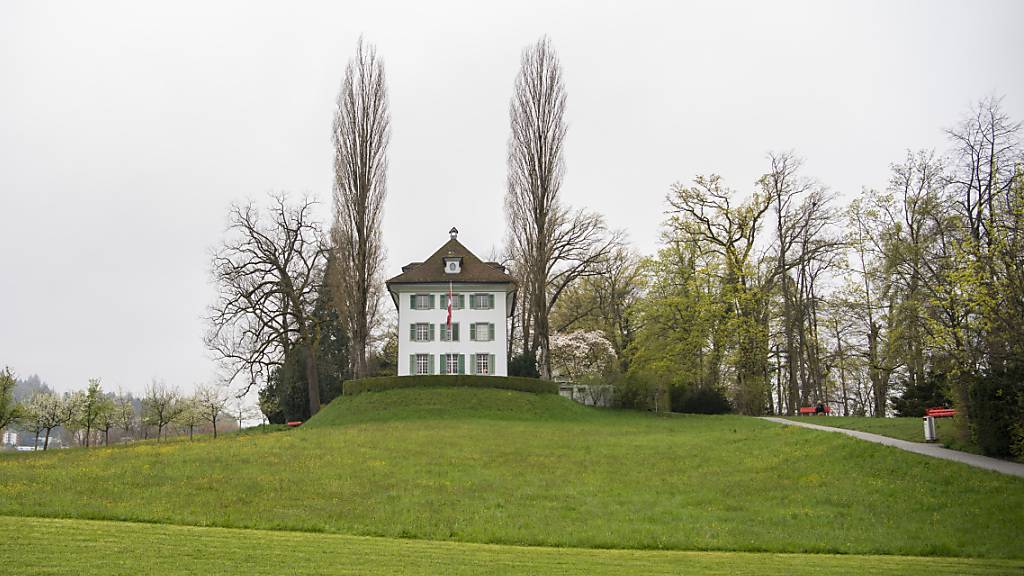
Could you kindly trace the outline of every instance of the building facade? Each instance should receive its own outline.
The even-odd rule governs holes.
[[[399,348],[398,375],[450,374],[507,375],[507,322],[514,310],[516,299],[516,283],[499,263],[481,261],[457,240],[458,230],[451,228],[449,241],[423,262],[415,262],[403,267],[402,274],[387,280],[387,288],[398,311],[398,336]],[[451,323],[449,328],[449,293],[451,297]]]

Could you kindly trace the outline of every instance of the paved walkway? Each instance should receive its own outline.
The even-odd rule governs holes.
[[[877,443],[924,455],[960,462],[972,466],[991,470],[1024,478],[1024,464],[948,449],[936,444],[912,442],[861,431],[824,426],[807,422],[802,422],[773,417],[762,417],[763,420],[789,425],[804,427],[822,431],[842,433],[859,439]]]

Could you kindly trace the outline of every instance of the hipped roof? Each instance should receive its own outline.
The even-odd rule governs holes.
[[[500,264],[484,262],[479,259],[456,239],[452,238],[422,263],[412,263],[402,268],[404,272],[386,281],[387,286],[395,284],[445,283],[504,283],[515,285],[515,281]],[[446,273],[445,268],[445,258],[461,258],[461,271],[457,273]]]

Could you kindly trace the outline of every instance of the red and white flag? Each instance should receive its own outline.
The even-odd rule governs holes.
[[[450,281],[448,295],[447,318],[446,325],[448,330],[450,331],[452,327],[452,286]]]

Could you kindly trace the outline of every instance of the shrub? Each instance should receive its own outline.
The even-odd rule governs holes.
[[[530,352],[526,352],[512,357],[508,365],[509,376],[514,376],[530,378],[539,378],[540,376],[537,366],[535,355]]]
[[[366,392],[374,392],[405,388],[426,387],[472,387],[506,389],[533,393],[558,394],[558,383],[531,378],[515,377],[460,375],[418,375],[416,376],[395,376],[368,378],[344,381],[342,395],[351,396]]]
[[[995,456],[1008,456],[1014,453],[1016,435],[1023,419],[1021,397],[1024,393],[1024,366],[996,369],[987,374],[969,379],[967,398],[969,422],[971,433],[974,440],[984,453]]]
[[[724,393],[719,389],[712,387],[703,388],[678,386],[671,389],[671,407],[673,412],[704,414],[723,414],[732,412],[732,405]]]
[[[653,409],[656,392],[656,388],[650,380],[636,374],[628,374],[624,376],[615,377],[611,381],[615,388],[615,394],[614,405],[619,408],[643,410]]]
[[[915,386],[911,386],[905,379],[899,383],[897,387],[902,388],[902,393],[890,397],[895,414],[902,417],[924,417],[927,408],[951,406],[952,402],[946,392],[950,386],[944,373],[929,372],[922,381]]]

